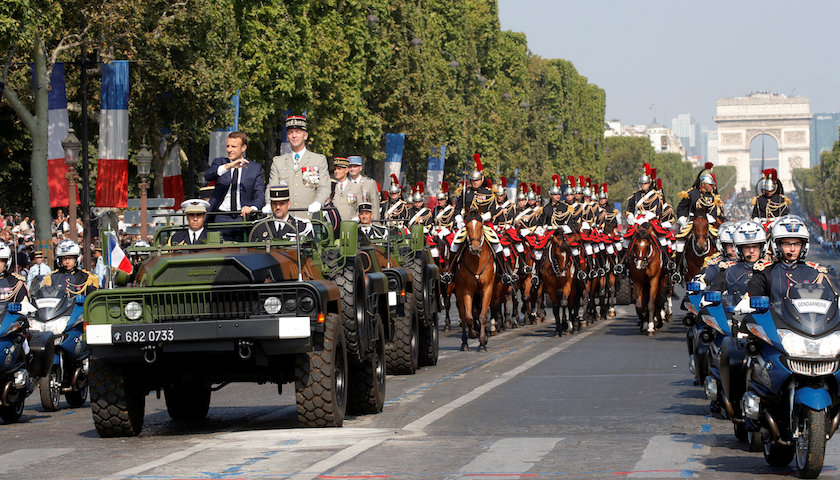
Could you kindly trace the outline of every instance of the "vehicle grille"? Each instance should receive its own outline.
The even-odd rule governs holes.
[[[151,315],[154,322],[181,321],[203,319],[226,319],[249,318],[253,315],[263,314],[259,291],[255,290],[235,291],[208,291],[186,292],[151,293],[144,294],[137,297],[124,296],[107,299],[107,309],[116,307],[122,310],[129,301],[140,301]]]
[[[787,358],[787,367],[793,372],[797,374],[811,376],[832,375],[838,368],[838,360],[833,360],[819,361],[795,359]]]

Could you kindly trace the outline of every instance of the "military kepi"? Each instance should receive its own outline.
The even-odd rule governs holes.
[[[185,214],[202,214],[206,213],[210,209],[210,205],[207,201],[200,199],[189,199],[182,202],[181,207]]]
[[[360,156],[353,155],[355,156],[349,156],[347,160],[348,160],[348,164],[351,166],[362,166],[363,158]]]
[[[287,116],[285,123],[285,129],[297,128],[307,132],[307,121],[306,117],[298,115]]]
[[[372,203],[369,201],[364,201],[360,203],[359,204],[358,208],[359,212],[364,211],[372,211]]]
[[[285,183],[280,185],[276,185],[269,187],[269,201],[286,201],[290,199],[289,188]]]
[[[334,157],[334,159],[333,164],[334,168],[347,168],[349,164],[347,158],[343,157]]]

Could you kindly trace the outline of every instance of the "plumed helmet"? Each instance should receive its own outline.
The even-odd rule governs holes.
[[[529,201],[536,200],[537,198],[536,185],[533,183],[530,184],[530,189],[528,193],[527,198]]]
[[[424,191],[425,187],[423,181],[418,181],[414,190],[414,193],[412,197],[412,201],[416,202],[423,201],[424,197]]]
[[[698,175],[697,186],[703,184],[707,184],[711,185],[716,186],[716,180],[715,176],[713,172],[713,162],[706,162],[703,169]]]
[[[599,199],[604,199],[608,198],[608,188],[606,183],[602,183],[601,185],[600,192],[598,196]]]
[[[518,185],[520,186],[520,190],[517,196],[517,200],[527,200],[528,198],[528,184],[524,182],[522,182]]]
[[[575,189],[576,181],[574,176],[570,175],[569,177],[568,175],[568,183],[565,191],[565,195],[573,195],[575,191]]]
[[[483,167],[482,162],[481,164],[480,154],[476,153],[473,156],[475,164],[475,170],[470,174],[469,179],[472,180],[481,180],[484,178]]]
[[[398,177],[394,174],[393,173],[390,175],[391,179],[391,185],[389,188],[389,193],[399,194],[402,192],[402,188],[399,181]]]
[[[444,182],[441,182],[440,190],[437,195],[437,199],[440,200],[445,200],[448,196],[449,190],[447,181],[442,181]]]
[[[586,177],[585,181],[585,185],[582,192],[584,197],[588,197],[587,196],[591,197],[593,192],[592,190],[591,179],[590,177]]]
[[[505,177],[500,177],[499,182],[499,183],[494,186],[493,190],[496,195],[501,196],[505,195],[506,194],[507,182],[507,178]]]
[[[552,174],[552,185],[549,190],[549,195],[558,195],[562,193],[561,188],[561,180],[559,174]]]
[[[778,177],[776,169],[767,169],[762,171],[763,175],[760,185],[761,190],[771,192],[776,190],[777,188]]]
[[[775,221],[770,228],[772,253],[777,260],[782,261],[782,252],[779,243],[782,239],[791,238],[800,239],[804,241],[799,260],[804,259],[808,251],[809,239],[809,233],[806,225],[800,217],[793,215],[788,215],[780,218]]]
[[[585,180],[584,176],[580,175],[579,177],[578,175],[578,181],[576,186],[575,187],[575,194],[582,194],[583,192]]]
[[[723,245],[734,244],[734,240],[733,236],[738,227],[738,222],[732,221],[725,221],[718,228],[718,235],[715,241],[717,250],[723,254],[725,251]]]
[[[541,187],[541,185],[536,185],[536,189],[535,187],[536,193],[536,199],[539,200],[541,199],[542,192]]]
[[[639,184],[651,183],[652,178],[651,175],[651,168],[649,163],[645,163],[643,166],[644,170],[643,174],[639,177]]]
[[[738,224],[733,236],[733,242],[736,248],[739,259],[743,261],[745,259],[739,247],[746,245],[758,244],[760,247],[760,256],[763,256],[765,250],[767,238],[766,233],[761,224],[753,221],[745,221]]]

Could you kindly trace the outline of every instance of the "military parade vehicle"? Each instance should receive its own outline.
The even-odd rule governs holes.
[[[385,391],[385,342],[390,334],[388,279],[371,264],[370,247],[358,247],[357,222],[343,222],[337,240],[329,223],[312,219],[314,238],[280,239],[248,242],[251,223],[207,225],[207,241],[202,245],[167,245],[170,237],[182,227],[165,227],[157,233],[152,246],[142,250],[149,256],[138,265],[125,287],[95,291],[85,301],[86,337],[91,346],[90,381],[91,410],[97,432],[104,437],[137,435],[143,427],[145,397],[150,392],[163,392],[168,413],[173,420],[197,420],[207,416],[212,392],[232,382],[248,382],[284,384],[294,383],[298,422],[304,426],[341,426],[346,413],[374,413],[382,410]]]

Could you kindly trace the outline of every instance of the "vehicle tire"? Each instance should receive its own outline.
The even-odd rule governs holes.
[[[747,431],[747,438],[748,448],[750,452],[758,452],[762,451],[764,446],[761,432],[757,432]]]
[[[433,320],[429,326],[420,329],[420,366],[433,366],[437,364],[439,353],[439,337],[438,314],[434,313]]]
[[[347,407],[348,391],[348,362],[344,330],[337,314],[328,314],[326,319],[323,346],[320,350],[296,356],[295,375],[295,387],[298,423],[303,426],[316,427],[342,427]]]
[[[86,385],[82,387],[82,388],[65,393],[65,399],[70,407],[77,408],[83,406],[87,400],[89,387]]]
[[[616,293],[616,305],[630,305],[633,301],[632,296],[633,292],[632,277],[624,277],[619,275],[616,278],[618,285]]]
[[[422,329],[422,327],[428,324],[430,312],[426,310],[429,304],[426,295],[433,295],[434,291],[430,285],[427,291],[424,287],[424,269],[423,256],[418,253],[413,259],[409,261],[407,266],[413,277],[412,284],[413,294],[415,298],[415,310]]]
[[[347,354],[349,358],[361,359],[362,349],[359,327],[364,325],[366,299],[364,290],[363,269],[352,259],[348,259],[348,263],[344,268],[337,272],[333,280],[339,288],[341,295],[341,305],[340,316],[344,331],[344,336]]]
[[[91,411],[96,429],[101,437],[125,437],[139,434],[143,426],[146,393],[135,377],[129,374],[122,368],[109,365],[102,360],[91,357],[90,364],[90,383]]]
[[[741,441],[746,442],[749,440],[748,436],[748,432],[744,423],[736,422],[733,423],[734,429],[734,434],[737,439]]]
[[[370,354],[359,364],[351,366],[349,378],[350,382],[348,390],[349,396],[348,411],[355,413],[379,413],[383,410],[386,385],[386,367],[384,327],[381,321],[377,316],[377,325],[378,339],[374,347],[374,351]]]
[[[415,374],[419,364],[419,339],[420,333],[419,320],[415,312],[415,299],[413,295],[407,295],[404,306],[405,315],[396,317],[394,321],[394,327],[393,340],[386,343],[387,371],[392,374]]]
[[[800,427],[801,436],[795,440],[795,454],[796,464],[799,471],[800,478],[817,478],[823,467],[825,455],[827,418],[825,410],[814,410],[803,406],[804,411],[801,412]]]
[[[18,421],[21,417],[24,409],[24,405],[25,399],[21,398],[15,402],[11,405],[0,407],[0,418],[6,423],[14,423]]]
[[[49,374],[39,380],[39,387],[41,402],[43,409],[48,412],[54,412],[60,410],[61,390],[61,373],[58,366],[54,365]]]
[[[206,385],[198,382],[186,382],[164,387],[165,402],[169,416],[172,420],[179,421],[196,421],[205,419],[208,413],[211,397],[211,392],[210,385]]]
[[[793,445],[782,445],[769,442],[765,442],[763,445],[764,456],[767,463],[774,467],[785,467],[789,465],[794,456],[795,451]]]

